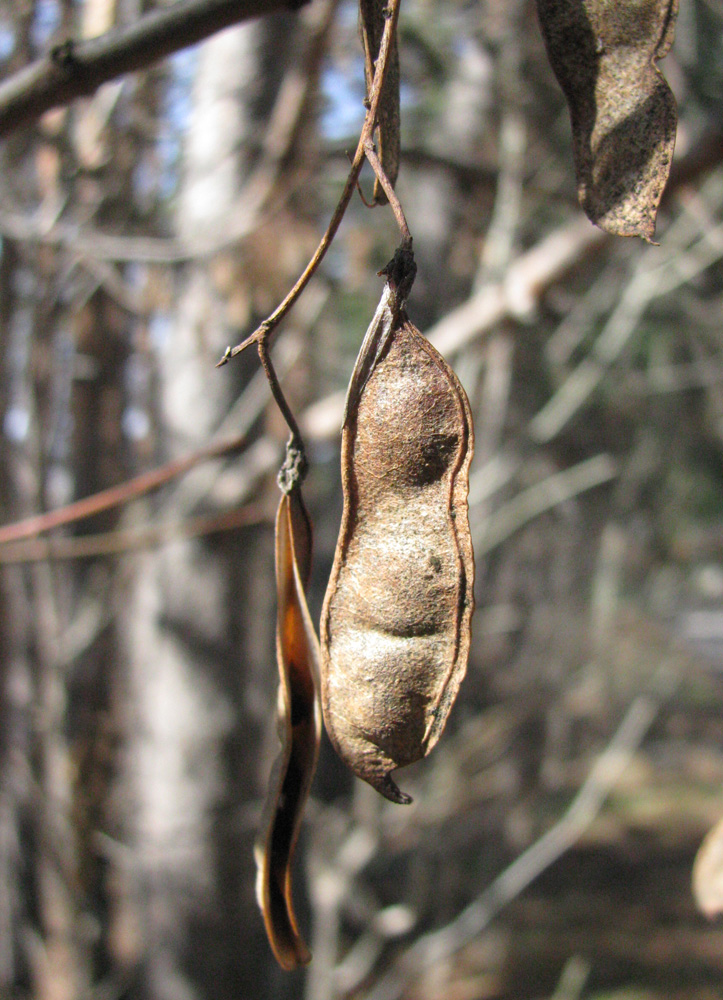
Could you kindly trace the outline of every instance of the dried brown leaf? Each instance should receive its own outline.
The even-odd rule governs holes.
[[[394,286],[389,281],[359,354],[350,385],[342,439],[343,517],[333,568],[322,612],[322,705],[327,732],[341,757],[356,774],[394,802],[410,802],[389,776],[391,771],[424,757],[437,742],[467,667],[473,599],[473,557],[467,510],[468,474],[473,448],[472,422],[466,395],[450,367],[399,309]]]
[[[697,906],[708,918],[712,918],[723,912],[723,820],[720,820],[707,834],[697,853],[693,869],[693,890]]]
[[[551,64],[570,106],[579,199],[590,220],[612,235],[639,236],[652,242],[659,203],[669,175],[675,141],[677,114],[674,96],[655,63],[666,55],[672,43],[679,0],[537,0],[539,17]]]
[[[390,49],[385,80],[381,95],[377,117],[379,157],[384,171],[392,186],[396,183],[400,161],[400,72],[397,40],[395,35]],[[369,97],[386,18],[385,14],[386,0],[360,0],[360,29],[365,57],[365,73],[367,93]],[[373,201],[378,204],[385,204],[388,200],[377,178],[374,185]]]
[[[278,509],[276,525],[277,637],[277,657],[280,679],[278,706],[279,734],[282,748],[271,775],[260,835],[256,847],[257,876],[256,891],[272,950],[280,965],[287,971],[309,962],[311,955],[298,929],[292,898],[292,862],[303,813],[317,762],[321,727],[318,691],[319,656],[318,643],[306,602],[304,588],[309,576],[312,538],[310,522],[297,487],[282,496]]]

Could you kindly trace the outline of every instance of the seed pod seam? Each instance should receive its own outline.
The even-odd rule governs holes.
[[[322,707],[328,733],[339,754],[356,774],[396,803],[411,801],[393,783],[389,773],[426,755],[437,742],[466,669],[470,638],[474,566],[467,511],[468,476],[473,444],[471,416],[465,392],[445,361],[407,319],[398,290],[390,279],[364,339],[350,383],[342,437],[342,479],[344,507],[334,563],[322,611]]]

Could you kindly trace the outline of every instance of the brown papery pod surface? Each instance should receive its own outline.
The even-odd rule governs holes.
[[[278,698],[278,726],[282,748],[271,775],[260,835],[255,850],[257,869],[256,894],[274,956],[285,970],[291,970],[310,961],[311,954],[299,931],[293,907],[292,892],[292,862],[303,813],[317,763],[321,726],[317,681],[319,668],[318,642],[309,614],[304,591],[309,576],[311,548],[311,526],[297,486],[281,497],[276,523],[277,657],[280,679]]]
[[[387,270],[389,277],[378,308],[361,348],[350,383],[342,437],[343,517],[332,571],[321,616],[322,705],[327,731],[339,755],[355,773],[395,803],[412,801],[394,784],[389,772],[424,757],[437,742],[466,669],[470,642],[474,568],[467,504],[469,467],[474,446],[471,416],[466,394],[448,364],[411,323],[404,312],[404,290],[411,284],[409,260],[400,252]]]
[[[395,34],[390,48],[384,85],[382,91],[377,114],[379,158],[385,173],[392,186],[396,183],[400,162],[400,71],[397,39]],[[364,50],[367,98],[369,98],[386,19],[386,0],[359,0],[360,31]],[[377,178],[374,186],[373,199],[376,204],[385,204],[388,200]]]
[[[679,0],[537,0],[538,12],[551,64],[570,106],[579,199],[587,215],[598,226],[611,234],[653,239],[658,206],[669,175],[674,150],[677,121],[676,103],[672,92],[656,66],[656,60],[665,57],[672,43]]]

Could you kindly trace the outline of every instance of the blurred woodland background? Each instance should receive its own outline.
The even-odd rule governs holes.
[[[446,731],[432,755],[399,776],[414,805],[394,807],[347,773],[325,741],[298,851],[297,910],[315,959],[307,971],[286,975],[274,964],[254,897],[253,845],[271,762],[277,753],[273,519],[285,433],[253,351],[218,371],[213,364],[277,304],[310,256],[338,198],[363,118],[364,69],[352,0],[315,0],[297,12],[276,12],[221,33],[7,133],[0,145],[1,497],[5,525],[115,486],[164,465],[163,485],[45,535],[0,533],[0,997],[40,1000],[343,1000],[673,1000],[718,1000],[723,973],[723,929],[696,912],[691,889],[692,860],[706,831],[723,815],[723,2],[682,0],[674,49],[661,66],[677,97],[680,121],[673,173],[653,246],[603,235],[584,218],[575,197],[569,118],[529,0],[403,0],[400,24],[403,159],[397,187],[413,234],[419,270],[409,315],[454,365],[471,398],[477,438],[470,502],[478,566],[471,666]],[[317,530],[310,606],[317,621],[340,520],[339,433],[344,387],[383,284],[376,275],[399,242],[391,212],[355,198],[330,253],[274,342],[274,357],[307,437],[312,465],[304,490]],[[87,39],[135,21],[158,5],[149,0],[5,0],[0,6],[0,72],[7,78],[69,37]],[[198,451],[230,440],[224,455],[200,461]]]

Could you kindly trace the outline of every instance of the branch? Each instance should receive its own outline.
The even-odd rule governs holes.
[[[688,231],[689,222],[684,211],[675,224],[684,228],[683,239],[677,239],[671,228],[667,233],[665,247],[659,249],[654,256],[647,255],[635,270],[631,279],[588,354],[575,368],[530,423],[530,434],[537,443],[546,443],[556,437],[597,388],[639,327],[642,316],[653,301],[685,284],[723,257],[723,224],[704,228],[699,240]]]
[[[244,433],[228,440],[214,443],[191,454],[174,460],[122,483],[52,511],[31,516],[23,520],[0,526],[0,546],[33,538],[38,535],[82,520],[125,504],[157,489],[202,463],[240,451],[247,445],[248,435]]]
[[[585,219],[576,216],[571,222],[558,228],[516,259],[509,268],[504,280],[485,286],[435,324],[426,334],[438,350],[445,355],[455,352],[479,336],[487,333],[507,317],[525,316],[532,311],[545,291],[568,271],[578,268],[586,257],[606,242],[606,236]],[[698,144],[674,164],[662,203],[668,202],[680,187],[690,183],[723,162],[723,133],[712,131],[703,136]]]
[[[0,85],[0,137],[36,119],[50,109],[67,104],[76,98],[92,94],[103,84],[121,75],[142,69],[175,52],[198,42],[229,26],[279,10],[297,9],[307,0],[180,0],[169,8],[148,14],[129,27],[113,30],[97,38],[79,42],[70,40],[52,49],[47,56],[23,69]]]
[[[272,516],[259,504],[251,503],[240,507],[236,506],[217,514],[196,516],[146,524],[78,537],[31,537],[21,541],[0,546],[0,566],[8,565],[117,556],[166,545],[178,540],[208,536],[249,526],[273,522]]]
[[[412,239],[404,212],[392,184],[386,174],[380,159],[377,155],[371,136],[365,144],[365,154],[376,175],[378,185],[383,191],[391,207],[401,233],[403,245],[411,250]]]
[[[638,695],[631,704],[607,747],[594,763],[586,779],[562,817],[494,879],[483,892],[450,923],[417,939],[367,994],[367,1000],[399,1000],[410,981],[457,953],[486,929],[497,914],[517,897],[548,868],[577,843],[596,818],[637,751],[664,703],[670,697],[680,678],[681,664],[675,653],[662,660],[653,677],[650,692]]]
[[[365,157],[367,144],[371,139],[376,125],[379,106],[387,71],[390,51],[396,33],[399,14],[400,0],[390,0],[387,17],[378,55],[374,77],[369,95],[369,104],[349,174],[340,198],[325,232],[314,254],[301,275],[282,301],[254,332],[233,348],[229,346],[217,364],[219,368],[250,346],[266,340],[281,322],[295,303],[318,268],[334,238],[355,190]]]
[[[478,558],[497,547],[512,534],[547,511],[566,502],[584,492],[605,484],[618,476],[617,464],[609,455],[602,453],[584,460],[571,467],[555,473],[516,495],[512,500],[492,514],[485,517],[475,534],[475,553]]]

